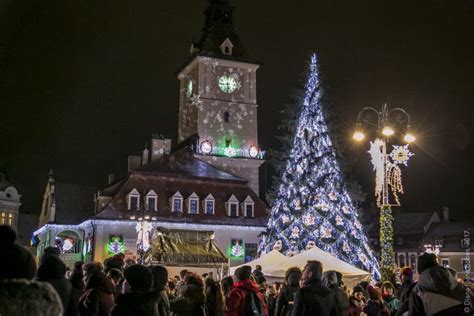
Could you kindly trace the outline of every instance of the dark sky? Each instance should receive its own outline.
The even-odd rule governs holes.
[[[38,212],[49,169],[53,167],[57,181],[104,186],[107,173],[126,169],[126,155],[140,151],[153,132],[159,132],[176,139],[177,129],[178,91],[177,69],[188,57],[191,40],[198,40],[204,20],[202,13],[206,6],[206,0],[170,1],[62,1],[1,0],[0,8],[0,166],[23,195],[23,211]],[[300,88],[310,53],[319,52],[322,76],[335,110],[349,137],[358,111],[363,106],[380,106],[386,102],[392,107],[401,106],[410,112],[418,138],[410,166],[403,170],[406,192],[401,201],[406,211],[424,211],[449,206],[456,216],[473,219],[472,195],[474,191],[473,153],[474,59],[474,1],[297,1],[297,6],[287,1],[234,0],[236,29],[248,51],[264,64],[258,72],[259,138],[264,149],[275,145],[275,130],[280,118],[278,112],[289,97],[292,89]],[[355,175],[372,197],[373,177],[366,145],[352,148],[348,153],[356,156],[358,169]]]

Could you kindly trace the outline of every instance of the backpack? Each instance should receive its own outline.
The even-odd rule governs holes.
[[[264,313],[263,306],[261,301],[256,293],[252,291],[248,291],[246,298],[245,315],[246,316],[262,316],[266,315]]]

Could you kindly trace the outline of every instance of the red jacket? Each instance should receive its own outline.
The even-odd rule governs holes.
[[[260,291],[259,286],[254,282],[249,279],[237,282],[234,282],[232,287],[227,300],[226,301],[226,309],[225,316],[240,316],[245,315],[246,309],[246,303],[247,295],[250,290],[256,293],[262,304],[264,315],[267,316],[269,315],[264,295]]]

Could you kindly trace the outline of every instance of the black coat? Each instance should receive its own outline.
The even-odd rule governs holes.
[[[284,285],[277,299],[276,306],[276,311],[275,316],[291,316],[292,314],[293,307],[294,301],[294,296],[296,292],[299,288],[296,286]]]
[[[295,294],[294,306],[292,313],[293,316],[333,316],[337,315],[337,313],[335,293],[333,292],[322,284],[321,280],[314,279],[306,283],[304,287],[298,290]]]
[[[65,278],[66,267],[64,263],[58,258],[53,256],[47,256],[42,263],[38,269],[37,273],[37,277],[39,281],[47,282],[52,285],[57,292],[61,300],[63,307],[64,313],[67,313],[70,300],[71,300],[71,292],[72,286],[70,281]]]
[[[112,309],[111,316],[160,316],[158,310],[158,304],[160,295],[158,291],[151,291],[145,292],[137,291],[133,291],[128,293],[122,294],[117,297],[116,304]]]
[[[206,309],[205,305],[206,301],[206,297],[202,288],[194,285],[183,285],[182,290],[182,296],[170,302],[170,310],[177,316],[206,316]]]

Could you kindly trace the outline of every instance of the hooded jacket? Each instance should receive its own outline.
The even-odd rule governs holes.
[[[184,284],[182,287],[182,296],[170,302],[170,310],[177,316],[205,316],[206,314],[205,307],[206,299],[203,288],[193,284]]]
[[[246,315],[247,301],[247,296],[249,292],[254,292],[259,299],[262,305],[264,315],[267,316],[269,315],[264,295],[260,291],[259,287],[256,283],[249,279],[245,279],[247,280],[239,281],[234,283],[231,289],[227,300],[226,301],[226,316],[237,316]]]
[[[110,316],[161,316],[158,311],[159,293],[158,291],[150,291],[146,292],[138,291],[133,291],[118,296],[114,307]]]
[[[37,277],[39,281],[46,282],[52,285],[57,292],[61,300],[63,307],[64,311],[67,312],[71,298],[71,294],[72,286],[70,281],[65,278],[66,267],[64,263],[58,258],[54,256],[44,256],[42,264],[38,267]]]
[[[315,315],[321,316],[338,315],[336,303],[335,293],[323,285],[320,279],[310,279],[305,284],[305,286],[298,290],[295,295],[294,305],[292,315],[295,316],[304,316]]]
[[[109,315],[110,312],[115,303],[114,296],[115,285],[112,279],[102,272],[100,272],[91,276],[86,286],[86,291],[80,299],[79,308],[80,315],[94,316],[97,315]]]
[[[325,286],[335,293],[336,305],[338,311],[338,315],[344,316],[348,315],[349,303],[349,298],[345,291],[339,286],[338,278],[336,271],[327,271],[323,273],[322,277],[322,281]]]
[[[437,316],[446,315],[463,315],[465,306],[464,301],[470,302],[471,312],[472,310],[472,295],[466,293],[466,289],[461,284],[457,283],[455,276],[455,272],[442,266],[434,266],[424,270],[419,276],[418,282],[409,295],[409,315],[426,315],[430,316],[433,315]]]
[[[29,281],[24,279],[0,280],[0,315],[19,316],[31,315],[40,316],[59,316],[63,314],[62,304],[60,298],[52,286],[45,282]]]

